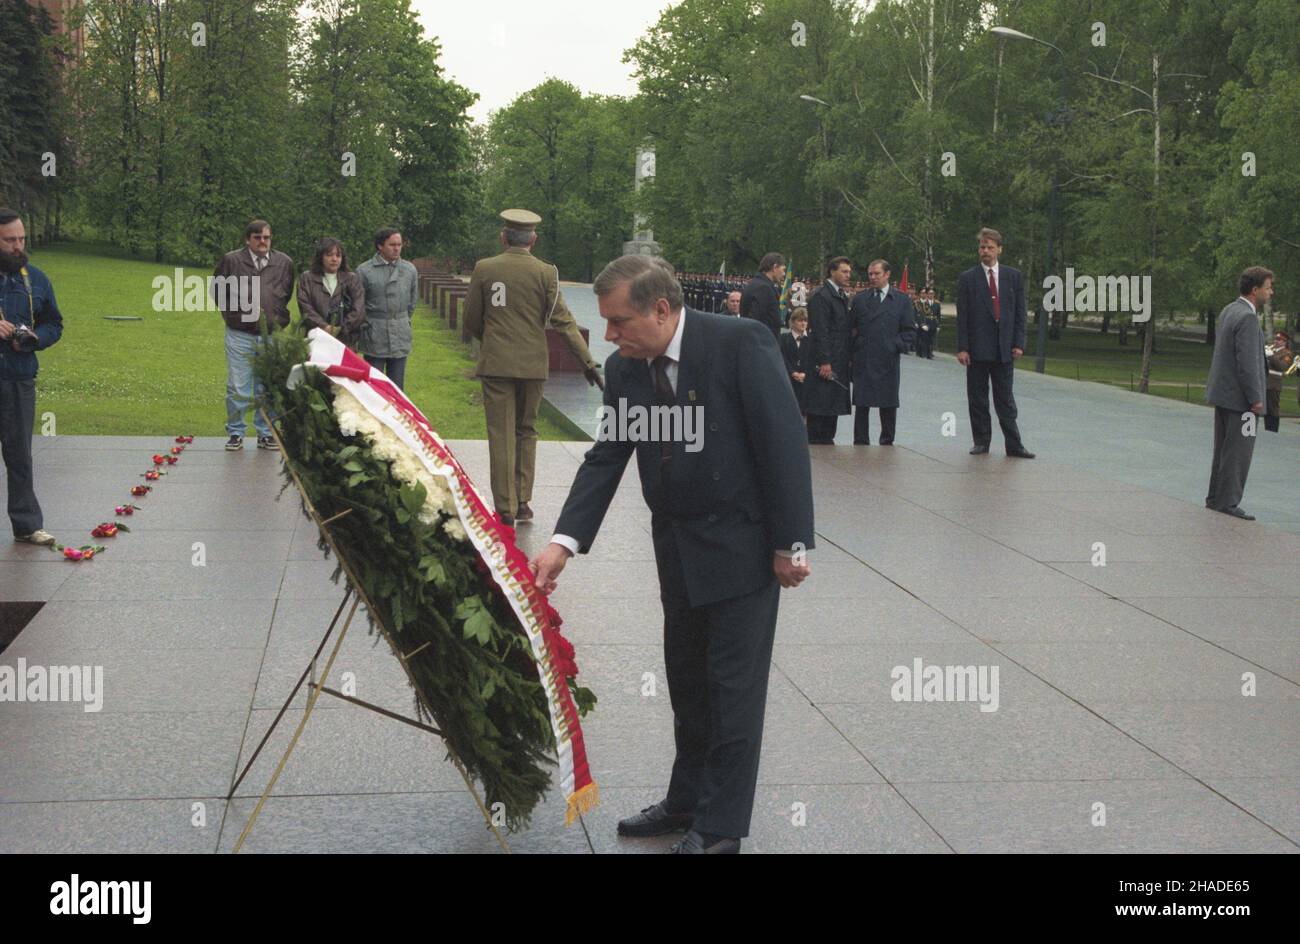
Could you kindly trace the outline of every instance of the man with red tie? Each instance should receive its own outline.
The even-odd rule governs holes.
[[[967,368],[967,395],[974,445],[970,452],[974,456],[988,453],[992,434],[988,397],[991,381],[994,405],[1004,437],[1007,456],[1030,459],[1035,456],[1023,446],[1017,425],[1017,410],[1013,394],[1014,361],[1023,355],[1026,331],[1026,296],[1021,272],[998,263],[1002,247],[1001,233],[984,227],[977,236],[980,264],[960,274],[957,296],[958,361]]]

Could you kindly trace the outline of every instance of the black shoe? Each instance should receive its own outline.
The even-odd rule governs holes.
[[[667,854],[739,854],[741,842],[738,838],[721,837],[708,846],[704,846],[704,838],[697,832],[691,829],[682,839],[675,843],[667,850]]]
[[[989,451],[989,446],[986,444],[983,445],[977,444],[968,453],[972,455],[978,455],[987,454]]]
[[[527,503],[521,503],[516,510],[515,520],[521,523],[531,521],[534,517],[534,513]]]
[[[280,447],[273,437],[269,436],[259,436],[257,439],[257,449],[275,450],[279,451]]]
[[[1244,520],[1252,521],[1256,520],[1255,516],[1248,514],[1238,507],[1234,507],[1225,509],[1219,509],[1222,513]]]
[[[515,523],[515,519],[514,516],[501,514],[499,517],[502,524],[509,527],[514,527]]]
[[[618,821],[617,831],[619,835],[641,837],[655,836],[690,829],[694,819],[693,813],[668,813],[665,800],[642,810],[639,814]]]
[[[853,445],[869,445],[871,444],[869,440],[855,440]]]
[[[893,439],[886,440],[882,439],[879,444],[883,446],[891,446],[895,443]]]
[[[225,445],[225,449],[228,451],[236,451],[242,449],[242,436],[236,435],[231,435]]]
[[[1021,447],[1013,450],[1008,448],[1006,456],[1025,459],[1035,459],[1035,454]]]

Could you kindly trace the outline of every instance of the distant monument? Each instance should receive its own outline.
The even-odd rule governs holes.
[[[624,242],[623,254],[661,255],[661,247],[654,239],[653,234],[644,215],[638,212],[634,218],[634,236],[632,240]],[[635,171],[635,189],[639,193],[644,181],[655,177],[655,152],[652,145],[643,145],[637,155]]]

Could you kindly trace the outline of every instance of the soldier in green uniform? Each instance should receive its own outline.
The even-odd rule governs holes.
[[[531,498],[534,480],[537,435],[535,421],[549,369],[547,324],[562,332],[569,347],[584,366],[588,383],[598,383],[597,366],[561,294],[557,268],[532,256],[541,217],[527,210],[511,209],[500,214],[505,224],[500,236],[505,252],[476,263],[469,285],[465,311],[465,326],[480,342],[476,375],[480,378],[488,430],[491,488],[496,511],[506,525],[532,520]]]

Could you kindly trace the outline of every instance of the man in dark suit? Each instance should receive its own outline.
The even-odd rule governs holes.
[[[759,272],[743,289],[741,303],[741,316],[758,321],[769,329],[775,339],[779,339],[782,328],[780,310],[780,291],[778,287],[785,278],[786,264],[782,254],[772,252],[765,255],[760,262]]]
[[[1220,313],[1215,334],[1215,344],[1205,397],[1215,407],[1214,440],[1211,477],[1205,501],[1206,507],[1245,520],[1255,520],[1239,507],[1255,446],[1257,421],[1264,408],[1267,371],[1264,352],[1264,340],[1257,313],[1272,297],[1273,272],[1263,267],[1250,267],[1239,278],[1239,297]]]
[[[718,854],[739,851],[740,839],[748,834],[758,769],[767,683],[781,587],[795,587],[810,573],[804,552],[813,546],[813,512],[809,457],[800,416],[776,342],[765,329],[746,320],[683,309],[681,290],[668,267],[654,257],[636,255],[613,260],[593,283],[608,340],[620,348],[606,363],[605,407],[607,411],[698,410],[704,433],[698,442],[627,441],[601,434],[578,471],[551,542],[532,562],[538,588],[549,593],[570,556],[590,550],[631,455],[637,454],[643,496],[652,513],[652,532],[664,617],[665,662],[674,720],[676,755],[666,799],[619,823],[620,834],[643,836],[690,830],[673,852]]]
[[[957,295],[958,361],[967,368],[967,395],[974,445],[970,451],[973,455],[988,454],[992,432],[988,401],[989,386],[991,381],[995,408],[1004,437],[1007,456],[1030,459],[1035,456],[1023,446],[1017,424],[1017,410],[1013,393],[1014,361],[1023,355],[1026,326],[1026,298],[1022,275],[1018,270],[998,264],[1002,243],[1001,233],[984,227],[977,236],[980,264],[960,274]]]
[[[810,444],[833,444],[839,416],[851,413],[849,385],[851,377],[850,361],[851,355],[850,338],[852,326],[846,289],[851,280],[852,266],[848,257],[838,256],[831,259],[827,266],[827,279],[808,299],[809,332],[812,348],[810,359],[813,369],[807,376],[804,406],[808,423],[807,437]]]
[[[855,407],[854,444],[870,444],[869,417],[872,406],[879,409],[881,424],[880,445],[890,445],[894,443],[901,376],[900,356],[910,349],[915,339],[914,304],[909,296],[889,286],[890,266],[884,259],[876,259],[868,265],[869,288],[854,297],[850,312],[855,337],[852,356],[853,378],[852,398]]]

